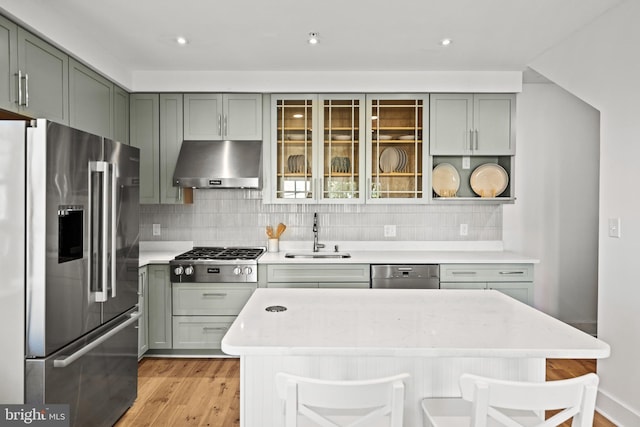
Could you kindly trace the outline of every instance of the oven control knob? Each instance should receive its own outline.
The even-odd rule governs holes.
[[[188,276],[192,275],[194,273],[194,269],[193,266],[186,266],[184,270],[184,274]]]
[[[184,271],[183,267],[179,265],[174,269],[174,273],[177,277],[178,276],[182,275]]]
[[[252,272],[252,268],[250,267],[246,267],[244,268],[244,272],[246,275],[250,275]]]
[[[236,275],[241,275],[242,273],[242,269],[239,267],[235,267],[233,270],[233,274]]]

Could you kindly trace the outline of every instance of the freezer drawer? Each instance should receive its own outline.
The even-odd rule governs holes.
[[[116,319],[61,350],[46,358],[27,359],[25,365],[25,403],[38,404],[70,404],[70,425],[78,427],[91,426],[112,426],[117,420],[133,403],[137,395],[137,324],[138,314],[134,309]],[[80,355],[76,360],[74,355]]]

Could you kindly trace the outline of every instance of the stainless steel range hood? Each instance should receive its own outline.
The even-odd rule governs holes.
[[[245,188],[262,189],[262,141],[227,141],[183,141],[177,162],[173,178],[173,185],[181,187],[220,189],[221,188]]]

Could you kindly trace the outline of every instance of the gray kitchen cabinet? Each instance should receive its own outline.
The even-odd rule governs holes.
[[[515,94],[431,94],[430,99],[430,155],[515,155]]]
[[[129,108],[130,108],[129,93],[121,87],[114,85],[113,120],[113,139],[122,143],[129,144],[129,123],[130,119]]]
[[[68,81],[69,59],[67,55],[34,35],[19,27],[18,32],[18,81],[18,85],[22,92],[18,94],[18,112],[34,118],[41,117],[64,124],[69,124],[69,100]]]
[[[140,150],[140,204],[158,204],[160,200],[160,125],[159,94],[144,93],[139,93],[130,95],[130,144]]]
[[[138,297],[138,309],[142,314],[138,322],[138,357],[140,360],[149,348],[148,329],[148,274],[147,267],[140,267],[138,275],[139,280]]]
[[[159,117],[160,132],[159,137],[160,151],[159,184],[160,204],[176,204],[183,203],[184,190],[182,188],[173,186],[173,176],[183,137],[183,94],[160,94],[159,103],[160,110]]]
[[[533,305],[533,264],[440,264],[440,289],[495,289],[529,305]]]
[[[172,185],[173,175],[182,140],[183,123],[182,94],[143,94],[139,93],[130,95],[130,144],[139,148],[141,152],[140,171],[140,202],[144,204],[169,204],[182,203],[184,193],[182,189]]]
[[[11,111],[16,112],[18,108],[16,97],[16,88],[18,67],[17,50],[17,37],[18,28],[16,24],[0,16],[0,108]]]
[[[267,267],[267,287],[280,288],[369,288],[370,284],[370,268],[369,264],[269,264]]]
[[[36,36],[4,18],[0,16],[0,107],[9,111],[33,118],[45,118],[63,124],[69,124],[68,65],[68,56]]]
[[[148,337],[149,349],[172,349],[172,296],[168,265],[157,265],[151,264],[147,266],[148,278]]]
[[[222,338],[250,297],[257,287],[255,284],[240,284],[231,286],[227,284],[211,283],[174,283],[172,291],[173,301],[172,317],[173,333],[173,349],[199,349],[220,350]]]
[[[112,82],[72,58],[69,61],[69,121],[71,126],[93,134],[113,139],[114,87]]]
[[[262,94],[241,94],[191,93],[184,95],[184,140],[262,140]]]

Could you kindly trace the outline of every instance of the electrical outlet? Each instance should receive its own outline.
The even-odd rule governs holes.
[[[470,169],[470,157],[468,156],[463,156],[462,159],[462,169]]]
[[[152,232],[153,236],[160,236],[161,234],[161,224],[153,224],[152,227]]]
[[[468,234],[468,224],[460,224],[460,235],[463,236],[467,236]]]
[[[622,237],[621,236],[620,223],[620,218],[609,218],[608,221],[608,231],[609,237],[618,238]]]
[[[384,225],[384,237],[395,237],[396,235],[396,225]]]

